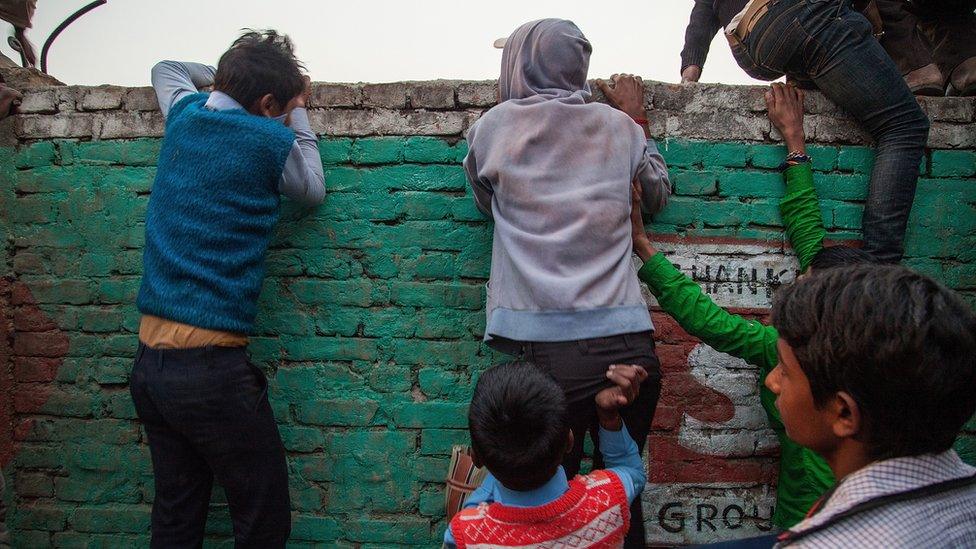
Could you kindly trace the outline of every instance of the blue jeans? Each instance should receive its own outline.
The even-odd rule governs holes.
[[[285,452],[267,395],[267,381],[263,373],[248,360],[245,349],[213,347],[179,350],[154,350],[140,343],[131,377],[130,388],[136,411],[146,430],[153,466],[155,489],[151,520],[153,548],[199,548],[202,542],[214,478],[224,489],[233,525],[236,548],[283,548],[290,533],[290,506]]]
[[[742,68],[753,77],[770,80],[786,74],[799,80],[811,81],[831,100],[855,117],[876,141],[876,153],[863,220],[864,249],[882,262],[898,262],[902,257],[904,236],[915,193],[921,159],[928,135],[929,120],[908,88],[897,67],[872,34],[872,26],[863,15],[851,9],[850,0],[772,0],[768,10],[745,40],[732,46],[734,56]]]

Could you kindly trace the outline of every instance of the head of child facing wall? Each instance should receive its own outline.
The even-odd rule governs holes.
[[[481,375],[475,388],[468,414],[473,455],[476,465],[485,466],[505,488],[516,490],[530,490],[542,486],[554,475],[573,440],[569,425],[566,401],[561,388],[551,377],[535,366],[527,362],[515,361],[491,367]]]
[[[301,64],[294,55],[293,45],[289,37],[273,30],[259,31],[248,30],[237,39],[219,59],[214,80],[214,90],[228,95],[253,114],[264,116],[276,116],[285,113],[289,103],[303,91],[305,87]]]

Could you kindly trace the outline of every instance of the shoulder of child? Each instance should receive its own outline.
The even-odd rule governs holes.
[[[452,518],[450,522],[452,525],[471,520],[478,520],[486,516],[489,505],[486,501],[476,506],[463,509],[457,512]]]
[[[582,475],[583,480],[587,483],[588,486],[596,486],[614,482],[619,483],[623,483],[619,476],[613,470],[594,470],[587,475]]]

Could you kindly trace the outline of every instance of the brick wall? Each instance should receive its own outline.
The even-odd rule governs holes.
[[[287,203],[271,251],[252,353],[270,375],[272,401],[289,455],[295,546],[322,544],[340,546],[436,545],[443,528],[441,487],[451,445],[465,440],[466,404],[478,374],[500,358],[482,346],[484,281],[489,273],[491,231],[472,204],[459,163],[465,153],[464,131],[496,97],[492,83],[435,81],[403,84],[317,84],[310,117],[320,135],[330,194],[324,206],[306,216]],[[164,125],[150,89],[59,87],[29,91],[20,115],[0,124],[0,228],[5,234],[0,270],[0,458],[16,504],[10,520],[18,546],[145,546],[153,487],[145,436],[135,419],[127,385],[139,318],[133,304],[139,282],[144,215]],[[776,203],[783,190],[776,171],[784,152],[764,115],[763,88],[653,84],[647,92],[652,130],[659,140],[677,190],[671,204],[648,226],[677,263],[721,303],[759,318],[766,315],[773,290],[795,275],[796,263],[784,240]],[[654,313],[666,381],[647,455],[650,482],[644,496],[649,542],[662,544],[740,537],[769,529],[776,447],[758,403],[755,368],[697,343],[659,311]],[[908,237],[908,264],[938,277],[976,303],[976,134],[972,99],[935,99],[923,103],[934,123]],[[808,132],[824,217],[832,240],[857,239],[872,153],[854,123],[818,94],[809,94]],[[227,545],[232,530],[219,488],[215,494],[207,535],[214,544]],[[976,457],[975,423],[959,444]]]

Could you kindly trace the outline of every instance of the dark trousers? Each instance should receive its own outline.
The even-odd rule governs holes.
[[[948,78],[956,67],[966,59],[976,56],[976,0],[880,0],[876,0],[883,21],[885,34],[881,38],[881,43],[895,62],[902,75],[932,63],[938,65],[944,77]]]
[[[6,525],[5,486],[5,481],[2,470],[0,470],[0,548],[6,549],[10,547],[10,541],[8,531]]]
[[[863,220],[864,249],[882,262],[899,262],[904,253],[903,241],[915,193],[920,163],[928,136],[929,122],[896,66],[872,34],[872,26],[862,14],[851,9],[850,0],[772,0],[769,9],[744,41],[733,45],[733,53],[741,67],[754,77],[770,80],[786,74],[801,80],[810,80],[831,100],[855,117],[876,141],[876,153]]]
[[[224,489],[235,533],[236,547],[272,548],[284,546],[290,532],[290,506],[285,452],[267,395],[267,381],[263,373],[249,361],[245,349],[212,347],[181,350],[155,350],[140,344],[130,382],[130,389],[136,410],[145,427],[151,453],[155,484],[155,496],[152,509],[152,548],[201,548],[214,477]]]
[[[696,548],[723,549],[769,549],[775,546],[778,541],[778,534],[772,534],[763,536],[733,540],[722,542],[713,543],[696,546]]]
[[[572,478],[578,473],[583,453],[584,438],[588,432],[594,443],[593,468],[604,469],[603,458],[599,451],[598,426],[594,396],[602,389],[610,386],[605,375],[610,364],[632,364],[644,366],[649,375],[642,385],[639,395],[635,401],[620,411],[622,419],[639,450],[643,452],[661,390],[661,378],[660,363],[656,355],[651,331],[607,337],[565,342],[534,342],[522,344],[522,356],[553,376],[563,389],[569,402],[569,413],[575,444],[562,463],[568,477]],[[631,525],[625,541],[625,548],[645,548],[645,534],[641,498],[637,497],[631,506]]]

